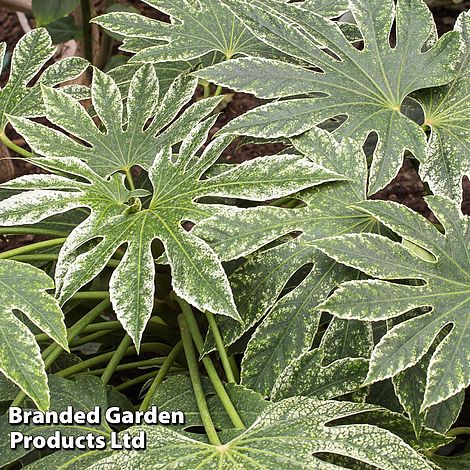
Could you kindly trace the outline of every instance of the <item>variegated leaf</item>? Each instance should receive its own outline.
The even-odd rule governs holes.
[[[110,181],[98,175],[79,159],[51,156],[33,161],[53,171],[69,174],[69,177],[56,175],[38,175],[22,177],[7,183],[6,188],[33,189],[0,202],[0,217],[4,225],[32,224],[52,215],[78,207],[88,207],[92,214],[71,233],[61,250],[56,270],[57,294],[64,303],[79,289],[100,273],[118,248],[126,244],[126,252],[110,281],[111,299],[119,319],[138,347],[142,334],[153,308],[155,266],[151,248],[153,240],[158,239],[164,244],[166,257],[172,269],[172,284],[175,292],[200,309],[229,316],[238,321],[239,317],[225,273],[217,255],[204,241],[182,227],[186,220],[194,223],[218,213],[231,214],[238,210],[230,206],[202,204],[196,201],[205,195],[261,201],[280,197],[327,181],[340,180],[345,178],[299,155],[281,155],[250,161],[209,178],[202,178],[206,171],[218,158],[231,139],[226,137],[213,141],[199,157],[200,147],[205,143],[216,118],[212,117],[200,123],[199,113],[193,119],[185,118],[184,127],[193,128],[183,142],[178,156],[173,156],[168,146],[158,154],[149,169],[149,177],[154,192],[148,206],[143,207],[138,197],[147,194],[143,190],[130,191],[125,188],[121,175],[115,174]],[[206,100],[198,106],[203,106],[203,116],[213,109],[214,100]],[[77,181],[76,176],[87,179],[88,183]],[[133,197],[135,202],[125,205]]]
[[[448,325],[453,328],[438,345],[430,360],[427,370],[425,391],[421,411],[439,403],[455,395],[470,383],[469,351],[468,304],[470,300],[470,233],[468,217],[463,216],[455,203],[444,197],[433,196],[425,199],[443,226],[446,234],[441,233],[425,219],[404,206],[392,202],[370,201],[361,203],[357,207],[376,218],[413,245],[400,244],[378,235],[366,234],[341,236],[314,242],[316,246],[333,258],[379,279],[345,283],[320,307],[341,318],[376,321],[396,317],[418,307],[430,308],[429,312],[403,322],[391,329],[380,341],[373,352],[367,382],[371,383],[388,377],[392,377],[414,365],[421,360],[442,330]],[[419,280],[423,285],[397,283],[389,281],[402,279]]]
[[[0,371],[9,379],[17,385],[34,401],[38,408],[44,411],[49,408],[49,393],[46,374],[39,347],[36,342],[33,334],[23,322],[15,315],[14,311],[19,311],[23,314],[35,325],[65,349],[68,349],[67,338],[63,315],[58,303],[47,291],[54,288],[54,281],[42,271],[30,265],[11,260],[0,259]]]
[[[248,262],[235,271],[230,279],[237,306],[243,320],[243,325],[228,319],[217,319],[225,344],[230,345],[269,313],[257,329],[248,345],[242,367],[242,380],[245,385],[268,396],[277,379],[290,362],[309,349],[316,332],[320,315],[315,310],[315,306],[322,302],[333,288],[345,279],[355,278],[355,274],[315,251],[312,242],[317,239],[344,233],[379,230],[374,219],[352,208],[352,204],[366,199],[367,168],[365,156],[359,145],[346,139],[341,145],[325,131],[316,128],[292,141],[297,150],[315,162],[348,176],[349,181],[332,183],[299,193],[295,197],[304,202],[306,206],[293,209],[265,207],[239,211],[230,218],[219,215],[196,226],[194,232],[205,239],[223,259],[236,258],[279,239],[283,235],[302,232],[297,238],[248,258]],[[312,263],[313,268],[302,283],[276,303],[286,284],[298,269]],[[209,335],[205,348],[206,353],[214,348],[213,338]]]
[[[35,152],[46,157],[77,157],[87,162],[89,166],[102,176],[107,176],[119,170],[129,171],[136,164],[148,170],[158,152],[164,148],[182,141],[196,123],[212,111],[219,102],[219,99],[194,104],[178,117],[181,108],[191,100],[198,81],[183,74],[177,77],[163,98],[159,98],[159,82],[153,65],[146,64],[137,70],[130,82],[126,108],[122,102],[123,97],[114,79],[95,68],[92,85],[92,100],[94,108],[104,127],[103,130],[97,127],[80,103],[62,92],[51,88],[43,88],[47,119],[84,143],[81,143],[54,129],[22,118],[11,118],[10,120],[17,131],[24,136],[28,143]]]
[[[46,62],[51,59],[56,49],[52,44],[49,34],[44,28],[37,28],[28,33],[19,40],[12,54],[10,75],[7,84],[0,91],[0,132],[4,131],[7,123],[6,114],[17,116],[30,117],[44,116],[45,112],[40,85],[54,86],[77,77],[82,74],[88,65],[87,61],[78,57],[70,57],[57,62],[48,68],[40,77],[36,84],[28,86],[33,78],[37,76]],[[78,98],[83,98],[88,94],[85,87],[74,85],[60,88],[65,92]],[[2,64],[6,50],[6,43],[0,43],[0,62]]]
[[[216,81],[218,71],[224,84],[238,91],[255,91],[260,86],[260,96],[285,96],[292,93],[290,99],[267,104],[246,113],[225,126],[222,132],[257,137],[273,137],[297,135],[333,117],[346,116],[346,120],[334,131],[336,139],[350,137],[362,142],[374,131],[379,137],[371,170],[369,193],[375,193],[393,179],[401,166],[403,154],[408,149],[421,162],[426,161],[426,136],[421,127],[401,112],[405,97],[418,90],[447,84],[455,77],[454,71],[460,56],[459,33],[455,32],[448,33],[438,41],[435,25],[431,13],[422,0],[400,0],[396,6],[393,0],[351,0],[349,5],[364,40],[364,50],[356,49],[342,33],[337,24],[321,16],[289,4],[264,0],[223,0],[254,34],[268,44],[309,65],[302,71],[297,67],[273,61],[261,61],[249,58],[240,59],[236,71],[228,62],[229,74],[223,71],[225,64],[218,65],[210,73],[210,79]],[[390,34],[395,19],[397,43],[393,49],[390,44]],[[313,97],[293,98],[301,93],[302,83],[306,83],[303,93],[316,93]],[[280,78],[284,73],[286,82],[295,77],[294,83],[286,85]],[[315,72],[311,67],[322,69]]]
[[[432,132],[428,146],[427,159],[420,168],[420,176],[427,182],[434,193],[457,199],[462,199],[462,179],[464,175],[470,176],[470,137],[468,129],[470,128],[470,12],[461,13],[454,30],[461,32],[464,51],[458,69],[457,77],[447,86],[419,92],[416,97],[425,110],[425,124],[431,128]]]
[[[432,469],[425,459],[394,434],[376,426],[353,424],[336,426],[329,423],[335,420],[351,416],[352,421],[357,414],[373,411],[376,407],[329,401],[316,401],[308,398],[298,397],[274,403],[267,407],[247,430],[217,447],[191,438],[164,427],[136,426],[129,429],[131,435],[136,435],[141,431],[147,432],[148,444],[146,452],[131,451],[117,452],[91,466],[93,470],[148,468],[186,468],[211,469],[215,468],[272,469],[340,469],[346,467],[329,464],[314,454],[344,455],[383,470],[403,470],[407,468]]]
[[[128,50],[129,41],[144,43],[146,47],[138,51],[132,60],[139,62],[158,62],[188,60],[198,58],[212,52],[219,52],[222,58],[229,59],[237,55],[272,55],[275,51],[252,34],[236,17],[227,7],[217,0],[147,0],[149,5],[169,15],[171,19],[170,24],[134,13],[122,12],[108,13],[92,20],[106,29],[124,36]]]
[[[347,394],[360,388],[367,375],[368,367],[368,360],[364,358],[350,358],[339,359],[326,366],[322,365],[324,353],[321,349],[314,349],[303,354],[290,363],[278,378],[273,388],[272,397],[275,401],[294,396],[307,396],[321,400],[335,398]]]

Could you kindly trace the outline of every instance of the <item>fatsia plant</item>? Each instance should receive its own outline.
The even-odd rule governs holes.
[[[366,405],[326,401],[322,402],[302,397],[295,397],[268,406],[247,429],[225,442],[203,442],[163,427],[135,426],[127,431],[136,436],[142,429],[148,434],[150,444],[146,452],[115,452],[90,467],[96,470],[123,467],[167,468],[178,467],[207,469],[218,468],[300,469],[311,468],[319,469],[348,468],[319,458],[315,454],[327,455],[335,463],[334,456],[345,456],[363,464],[368,464],[380,469],[407,468],[431,469],[430,464],[407,444],[387,430],[365,424],[329,425],[333,421],[348,417],[357,415],[375,409]]]
[[[147,0],[149,5],[169,15],[171,19],[171,23],[155,20],[136,13],[122,12],[114,12],[95,18],[94,22],[111,31],[124,36],[124,50],[136,53],[132,60],[142,62],[158,62],[188,60],[203,57],[210,53],[218,53],[219,60],[228,59],[240,55],[273,55],[275,51],[251,33],[226,6],[217,0],[198,0],[194,1],[180,0]]]
[[[366,199],[368,171],[364,152],[357,143],[346,138],[340,145],[328,132],[316,128],[292,141],[294,148],[315,163],[330,168],[347,177],[348,181],[329,183],[300,192],[294,197],[304,204],[294,208],[262,207],[247,209],[225,217],[219,215],[196,226],[195,233],[208,242],[223,259],[234,259],[277,240],[282,243],[254,255],[231,275],[230,279],[235,298],[243,323],[238,323],[229,319],[217,319],[226,346],[231,344],[269,313],[255,331],[246,349],[242,365],[242,383],[268,396],[274,385],[290,362],[309,349],[319,324],[320,314],[313,309],[324,300],[327,293],[344,280],[354,278],[358,274],[340,265],[316,250],[314,244],[317,239],[347,233],[379,230],[378,221],[350,206]],[[276,302],[291,277],[301,268],[314,264],[301,283]],[[361,342],[369,337],[367,325],[358,323],[349,325],[349,342],[352,350],[354,331],[360,332]],[[210,350],[215,346],[210,336],[205,350]],[[361,345],[362,350],[359,356],[368,355],[368,350]]]
[[[41,74],[35,85],[29,86],[32,79],[39,74],[41,69],[53,56],[56,50],[46,29],[38,28],[30,32],[21,38],[13,52],[11,60],[11,69],[8,82],[0,91],[0,132],[3,136],[7,122],[6,114],[17,116],[35,117],[44,115],[44,107],[41,94],[41,85],[46,85],[51,87],[75,78],[82,74],[88,65],[87,61],[78,57],[70,57],[54,63]],[[61,86],[62,92],[81,98],[86,97],[88,93],[87,88],[77,85]],[[4,62],[6,50],[6,43],[0,43],[0,64]]]
[[[156,154],[162,149],[182,141],[195,124],[212,112],[219,101],[215,100],[193,104],[178,117],[179,112],[192,99],[198,81],[183,73],[173,81],[165,95],[160,98],[159,89],[159,81],[152,65],[144,65],[137,69],[131,80],[126,105],[123,105],[123,97],[114,79],[95,68],[91,89],[91,96],[94,109],[104,129],[97,126],[87,112],[78,101],[58,90],[44,87],[43,92],[45,115],[53,123],[75,138],[73,139],[62,132],[32,121],[11,116],[10,120],[16,130],[24,136],[35,153],[52,157],[68,157],[81,158],[93,169],[102,176],[108,176],[118,171],[129,172],[135,164],[146,170],[150,168]]]
[[[32,399],[39,409],[46,411],[49,406],[49,393],[46,374],[41,352],[29,327],[27,321],[22,321],[22,314],[34,325],[44,332],[66,350],[68,350],[67,336],[63,319],[63,314],[56,299],[46,291],[54,288],[54,281],[41,270],[27,264],[12,260],[0,259],[0,371],[23,390]]]
[[[392,328],[381,340],[372,353],[367,383],[372,383],[397,374],[416,364],[426,353],[440,333],[444,333],[446,326],[453,326],[440,340],[428,364],[425,390],[421,406],[422,410],[446,400],[468,386],[470,378],[468,361],[469,349],[467,318],[468,314],[470,268],[469,247],[469,224],[467,216],[463,216],[456,204],[444,197],[432,196],[425,199],[444,228],[445,233],[441,233],[425,219],[404,206],[392,202],[376,201],[363,202],[356,207],[375,217],[402,237],[406,244],[401,244],[379,235],[369,234],[348,235],[317,241],[315,245],[334,259],[361,270],[377,279],[373,280],[353,281],[343,284],[328,300],[317,308],[324,309],[341,318],[376,321],[393,318],[419,307],[427,307],[429,311],[402,322]],[[399,279],[421,281],[417,285],[392,282]]]
[[[169,147],[160,150],[149,169],[149,177],[153,190],[150,202],[144,207],[139,197],[125,205],[133,196],[142,196],[142,192],[128,191],[119,175],[108,181],[99,175],[75,157],[49,157],[32,161],[47,169],[68,174],[70,176],[28,176],[12,181],[3,186],[14,189],[32,190],[0,202],[0,215],[3,226],[33,224],[53,215],[78,207],[89,207],[93,213],[70,234],[61,251],[56,272],[58,297],[64,302],[102,271],[113,255],[123,245],[128,246],[123,259],[111,277],[110,286],[111,298],[119,319],[138,347],[153,306],[155,267],[151,247],[155,238],[162,241],[168,262],[172,269],[172,282],[175,292],[199,308],[240,320],[225,273],[218,257],[209,246],[182,226],[187,221],[194,223],[218,213],[237,211],[229,206],[200,203],[196,200],[205,196],[240,198],[257,201],[284,196],[303,188],[345,177],[297,155],[281,155],[246,163],[211,178],[200,179],[218,158],[231,139],[226,137],[213,141],[201,155],[197,154],[215,120],[212,116],[199,124],[200,115],[194,120],[187,119],[186,126],[193,128],[183,142],[178,154],[173,156]],[[219,99],[205,101],[206,110],[203,115],[212,110]],[[21,123],[21,131],[31,142],[26,121],[14,120]],[[51,137],[58,137],[57,150],[62,145],[63,135],[55,132]],[[76,177],[87,179],[88,183],[77,181]],[[34,133],[38,126],[29,125]],[[276,173],[276,178],[266,177]]]
[[[470,12],[461,13],[454,28],[462,34],[463,52],[457,71],[457,75],[451,83],[443,87],[427,90],[417,93],[415,97],[423,107],[425,114],[425,124],[431,128],[432,133],[428,147],[427,158],[420,170],[420,174],[434,192],[454,199],[462,197],[462,177],[470,174],[470,140],[468,131],[470,123]]]
[[[197,72],[198,77],[267,99],[286,98],[259,107],[230,122],[222,132],[268,138],[297,135],[332,118],[345,118],[333,133],[338,140],[349,136],[363,143],[372,132],[379,136],[371,168],[369,193],[373,194],[390,182],[400,169],[404,152],[408,150],[421,162],[426,161],[426,135],[418,124],[402,113],[404,101],[412,92],[449,83],[455,76],[455,68],[460,57],[459,32],[450,32],[437,40],[436,28],[429,9],[422,0],[401,0],[395,5],[394,0],[350,0],[349,5],[362,36],[363,49],[355,48],[342,33],[336,23],[305,9],[288,4],[263,0],[222,0],[254,34],[268,44],[293,57],[305,62],[305,67],[269,59],[241,58],[236,63],[228,62]],[[391,45],[392,27],[395,21],[396,25],[393,29],[396,44]]]

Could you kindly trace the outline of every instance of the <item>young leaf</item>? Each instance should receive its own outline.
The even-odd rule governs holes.
[[[79,102],[58,90],[44,87],[43,92],[47,118],[53,123],[85,143],[80,143],[53,129],[24,119],[12,118],[11,121],[17,131],[24,136],[30,146],[36,153],[49,157],[78,157],[85,161],[100,175],[107,176],[119,170],[128,170],[136,164],[148,170],[158,152],[167,146],[180,142],[187,134],[195,123],[202,119],[216,107],[218,99],[195,104],[175,120],[179,111],[192,97],[198,81],[185,75],[177,77],[164,97],[159,100],[159,83],[153,66],[147,64],[138,69],[133,76],[129,89],[126,108],[122,103],[122,95],[113,79],[99,70],[94,68],[92,88],[92,100],[94,108],[106,130],[100,130]],[[166,126],[166,131],[156,136]]]
[[[301,189],[325,182],[345,178],[298,155],[281,155],[253,160],[210,178],[201,179],[207,170],[218,158],[231,139],[226,137],[213,141],[199,157],[198,152],[215,121],[215,116],[199,123],[200,115],[186,119],[183,126],[193,128],[182,144],[179,155],[173,157],[169,148],[161,150],[149,168],[149,179],[153,187],[153,195],[148,207],[143,207],[138,199],[130,207],[124,204],[132,198],[142,196],[142,191],[128,191],[117,174],[110,180],[102,178],[80,160],[64,157],[51,157],[33,160],[46,168],[87,179],[90,183],[84,183],[71,177],[44,175],[24,177],[7,183],[6,187],[14,189],[36,189],[7,199],[0,203],[0,218],[5,226],[39,222],[46,217],[77,207],[89,207],[92,214],[70,234],[60,253],[56,271],[57,292],[60,300],[64,302],[102,271],[116,250],[123,245],[127,246],[126,252],[110,281],[111,300],[119,319],[138,347],[145,327],[153,308],[155,266],[151,248],[153,240],[158,239],[163,243],[168,261],[172,269],[172,284],[175,292],[198,308],[231,317],[238,321],[239,317],[226,276],[219,258],[207,244],[181,225],[186,221],[195,223],[221,212],[226,214],[237,212],[236,208],[205,204],[195,201],[205,196],[240,198],[257,201],[281,197]],[[213,109],[214,100],[206,100],[201,103],[203,116]]]
[[[427,182],[434,193],[457,199],[462,199],[461,179],[465,175],[470,176],[470,139],[468,130],[470,126],[470,12],[463,12],[455,24],[455,30],[461,32],[463,44],[463,54],[457,72],[456,78],[447,86],[419,92],[415,97],[424,108],[425,116],[425,123],[432,128],[432,134],[428,146],[427,159],[420,167],[420,176]]]
[[[379,280],[349,282],[344,284],[320,307],[341,318],[376,321],[396,317],[418,307],[432,308],[429,312],[401,323],[390,330],[381,340],[373,351],[367,382],[372,383],[393,376],[417,363],[421,360],[445,326],[452,325],[452,329],[439,344],[432,356],[427,371],[425,392],[421,411],[447,399],[466,387],[470,381],[468,328],[467,324],[470,283],[469,226],[468,218],[462,215],[457,205],[445,197],[433,196],[426,199],[434,213],[444,227],[445,234],[441,233],[426,220],[406,207],[392,202],[370,201],[361,203],[357,207],[376,218],[395,232],[432,254],[435,260],[425,260],[403,245],[381,236],[372,234],[346,235],[313,242],[317,247],[336,260],[361,270]],[[411,279],[424,281],[424,285],[407,285],[390,282],[398,279]]]
[[[214,446],[191,438],[164,427],[135,426],[128,430],[133,436],[143,430],[147,433],[148,445],[146,452],[130,451],[116,452],[95,464],[92,469],[97,470],[113,468],[198,468],[203,469],[222,468],[297,469],[313,468],[322,469],[345,468],[331,465],[314,454],[321,453],[348,456],[364,464],[368,464],[384,470],[403,470],[407,468],[432,469],[430,464],[407,444],[389,431],[370,425],[355,424],[336,426],[329,424],[334,420],[349,416],[353,419],[358,413],[372,411],[375,407],[346,403],[327,401],[322,402],[302,397],[296,397],[272,404],[266,408],[248,429],[231,440],[219,446]]]
[[[88,65],[87,61],[78,57],[70,57],[55,63],[44,72],[35,85],[28,86],[30,82],[40,71],[46,62],[51,59],[56,49],[52,44],[50,36],[44,28],[37,28],[28,33],[19,40],[12,54],[10,75],[7,84],[0,91],[0,132],[3,132],[7,123],[6,114],[17,116],[31,117],[44,116],[44,108],[41,95],[40,85],[55,86],[63,82],[73,79],[82,74]],[[60,88],[65,92],[80,98],[84,96],[84,87],[76,86],[67,86]],[[0,43],[0,64],[2,64],[6,50],[6,43]]]
[[[419,161],[426,161],[426,137],[421,128],[401,112],[405,98],[414,91],[446,84],[454,78],[454,70],[460,55],[459,34],[455,32],[448,33],[438,41],[432,14],[422,0],[399,0],[396,9],[393,0],[351,0],[349,4],[364,41],[363,51],[355,48],[342,33],[337,24],[321,16],[289,4],[264,0],[223,0],[254,34],[268,44],[309,65],[301,72],[298,67],[278,62],[248,58],[240,59],[236,72],[228,62],[229,74],[224,71],[226,64],[220,64],[211,69],[209,78],[217,82],[218,72],[224,84],[238,91],[254,91],[260,86],[260,96],[292,96],[285,100],[263,105],[231,121],[221,132],[258,137],[273,137],[297,135],[333,117],[346,115],[346,119],[334,132],[336,138],[352,137],[362,143],[373,131],[379,137],[371,170],[369,193],[373,194],[393,179],[399,170],[404,152],[409,149]],[[286,88],[285,81],[278,80],[283,74],[288,81],[292,75],[302,79]],[[396,20],[396,47],[390,46],[390,36],[394,20]],[[302,92],[301,82],[306,83],[303,94],[316,93],[313,97],[293,98]],[[252,83],[247,84],[246,71]],[[322,69],[315,72],[312,67]]]
[[[49,408],[49,392],[44,365],[39,348],[31,331],[14,314],[15,309],[26,315],[28,319],[65,349],[68,349],[66,331],[63,319],[63,314],[56,300],[45,291],[54,288],[54,283],[44,272],[30,265],[11,260],[0,260],[0,371],[23,390],[34,401],[38,408],[44,411]]]
[[[169,15],[172,20],[170,24],[134,13],[122,12],[108,13],[92,20],[106,29],[130,39],[136,38],[146,41],[148,46],[137,53],[133,60],[139,62],[158,62],[188,60],[201,57],[211,52],[218,52],[228,59],[236,55],[260,55],[273,54],[273,49],[251,34],[229,9],[218,0],[198,0],[194,1],[180,0],[148,0],[149,5]]]

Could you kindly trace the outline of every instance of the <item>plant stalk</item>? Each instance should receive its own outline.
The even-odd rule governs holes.
[[[158,386],[162,383],[174,361],[181,350],[183,345],[181,339],[174,347],[170,353],[165,360],[162,366],[146,394],[140,406],[139,410],[144,411],[148,410],[150,402]]]
[[[0,141],[4,143],[4,145],[18,154],[24,157],[28,158],[33,156],[34,155],[30,152],[22,148],[13,142],[8,138],[4,132],[0,132]]]
[[[66,238],[55,238],[57,239],[48,240],[35,243],[27,245],[20,247],[0,253],[0,259],[6,259],[25,254],[36,250],[58,246],[62,245],[66,240]]]
[[[93,65],[93,46],[92,27],[90,21],[92,17],[92,10],[90,2],[92,0],[80,0],[81,14],[83,37],[84,57]]]
[[[219,447],[221,444],[211,417],[208,407],[199,373],[198,365],[194,349],[193,341],[191,333],[185,321],[185,313],[179,315],[178,320],[180,328],[182,340],[187,361],[191,380],[198,407],[206,433],[211,444]]]
[[[236,429],[245,429],[244,424],[234,406],[219,377],[210,357],[204,355],[202,362],[218,396],[221,401],[223,406],[230,418]],[[183,312],[185,320],[193,339],[199,354],[201,354],[203,347],[203,339],[198,326],[191,307],[186,301],[177,297],[177,300]]]
[[[236,380],[227,353],[220,331],[216,322],[213,314],[209,312],[206,312],[206,317],[215,340],[217,348],[227,380],[230,383],[236,383]]]
[[[108,384],[112,377],[116,368],[119,364],[123,358],[127,350],[132,344],[132,338],[126,334],[113,355],[106,368],[101,378],[102,382],[106,385]]]

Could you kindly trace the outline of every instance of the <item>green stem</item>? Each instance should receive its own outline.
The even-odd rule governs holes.
[[[60,231],[40,228],[28,227],[0,227],[0,235],[39,235],[55,237],[67,237],[68,233],[64,231]]]
[[[218,350],[227,380],[230,383],[237,383],[231,366],[223,340],[213,314],[209,312],[206,312],[206,316],[211,330],[214,337],[217,349]]]
[[[237,384],[240,383],[240,374],[237,363],[236,362],[234,356],[229,356],[229,360],[231,367],[232,370],[235,376],[235,379]]]
[[[162,358],[158,358],[156,359],[149,359],[127,363],[121,364],[116,367],[115,371],[117,372],[129,370],[134,370],[139,367],[143,367],[160,366],[163,364],[166,359]],[[94,369],[90,371],[80,372],[74,375],[101,375],[105,370],[105,368],[98,369]]]
[[[67,331],[67,336],[69,344],[90,324],[105,310],[111,305],[110,300],[104,300],[89,312],[70,328]],[[62,347],[54,343],[44,350],[42,355],[46,370],[48,369],[62,352]],[[20,392],[10,406],[20,406],[26,397],[25,392]]]
[[[48,240],[35,243],[16,248],[11,250],[0,253],[0,259],[7,259],[15,256],[22,255],[26,253],[44,248],[48,248],[61,245],[66,241],[66,238],[58,238],[56,239]]]
[[[91,334],[96,332],[113,330],[120,329],[121,325],[119,321],[111,321],[107,322],[94,323],[90,325],[83,329],[82,334]],[[42,333],[34,336],[37,342],[41,342],[46,341],[50,339],[47,334]]]
[[[182,340],[187,361],[191,380],[197,404],[206,433],[211,444],[219,447],[221,444],[211,417],[206,400],[198,368],[198,365],[194,349],[192,336],[185,319],[185,313],[179,315],[178,320],[180,328]]]
[[[470,427],[457,427],[449,430],[446,434],[449,437],[454,437],[460,435],[470,435]]]
[[[74,300],[100,300],[109,298],[109,292],[107,291],[86,291],[82,292],[78,292],[72,296],[73,301]]]
[[[203,80],[205,81],[201,81],[201,85],[203,88],[203,98],[207,98],[210,96],[211,92],[210,84],[207,81]]]
[[[130,190],[133,191],[135,190],[135,186],[131,171],[131,169],[130,168],[126,168],[125,171],[126,178],[128,182]]]
[[[214,92],[214,97],[220,96],[223,90],[223,88],[220,84],[216,89],[215,94]]]
[[[127,350],[132,344],[132,339],[129,335],[125,335],[114,354],[113,354],[112,358],[109,362],[101,378],[102,382],[106,385],[108,384],[112,377],[116,368],[119,364],[123,358]]]
[[[113,357],[116,353],[116,351],[111,351],[88,359],[62,370],[55,375],[62,377],[66,377],[70,376],[97,365],[105,363],[113,359]],[[165,345],[160,343],[147,343],[141,345],[140,353],[147,352],[156,352],[160,354],[166,354],[169,352],[169,348]],[[121,358],[126,356],[137,355],[137,352],[135,346],[129,346]]]
[[[90,0],[81,0],[80,5],[81,5],[82,25],[83,37],[84,55],[87,60],[93,65],[93,44],[92,29],[90,21],[92,16],[91,9]]]
[[[115,387],[115,390],[122,392],[123,391],[134,386],[153,378],[157,375],[159,371],[152,371],[129,380]]]
[[[98,331],[90,334],[88,335],[82,336],[76,339],[69,344],[69,348],[74,348],[82,345],[85,344],[93,342],[97,339],[98,339],[114,331],[115,330],[101,330],[103,331]]]
[[[202,359],[203,364],[215,390],[216,393],[221,401],[223,406],[230,418],[232,422],[237,429],[245,429],[244,424],[230,399],[230,398],[225,389],[209,356],[204,356]],[[177,297],[177,300],[183,312],[185,320],[190,331],[199,354],[201,354],[203,350],[203,339],[190,305],[184,300]]]
[[[33,154],[17,145],[8,138],[4,132],[0,132],[0,141],[4,143],[4,145],[18,154],[24,157],[29,158],[33,156]]]
[[[149,407],[150,402],[158,386],[162,383],[175,359],[181,350],[183,345],[181,339],[174,347],[170,353],[165,360],[162,366],[157,375],[152,383],[141,404],[139,410],[142,411],[146,411]]]
[[[11,257],[11,259],[24,262],[47,261],[57,261],[60,255],[54,254],[32,254],[30,255],[22,255]],[[106,265],[107,267],[112,268],[116,268],[119,264],[120,261],[111,259]]]

